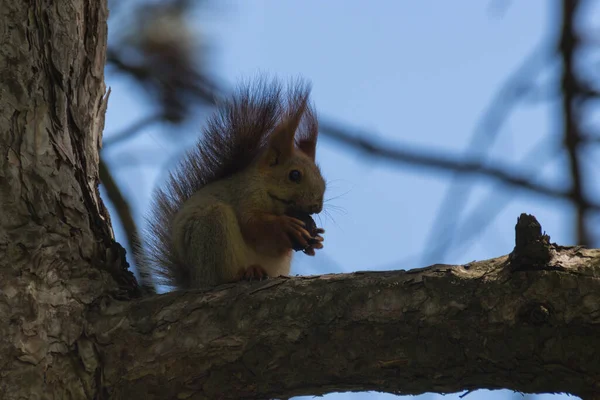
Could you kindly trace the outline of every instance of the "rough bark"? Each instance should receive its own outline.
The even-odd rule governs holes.
[[[121,287],[135,289],[120,246],[114,242],[108,216],[98,194],[98,152],[104,121],[106,101],[103,71],[105,60],[107,10],[105,1],[1,1],[0,12],[0,278],[0,399],[75,399],[92,398],[97,391],[99,378],[93,347],[83,334],[85,314],[89,305],[102,294],[115,293]]]
[[[107,391],[115,399],[143,398],[148,399],[177,398],[209,399],[268,398],[306,394],[316,395],[337,391],[374,390],[400,394],[445,393],[478,388],[506,388],[529,393],[562,392],[591,397],[599,388],[600,359],[600,251],[550,245],[540,232],[529,238],[522,233],[513,254],[499,258],[460,266],[436,265],[420,270],[329,275],[224,286],[211,291],[176,292],[129,303],[110,301],[99,304],[86,333],[94,337],[104,363],[103,374]]]

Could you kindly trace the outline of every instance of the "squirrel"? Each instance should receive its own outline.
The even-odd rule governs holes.
[[[255,82],[242,84],[231,97],[218,106],[217,111],[208,121],[201,138],[169,177],[164,187],[157,190],[151,207],[146,238],[148,245],[147,252],[135,249],[144,261],[139,268],[142,286],[153,287],[147,280],[151,275],[161,283],[176,289],[186,289],[215,286],[224,283],[289,275],[293,250],[303,250],[306,255],[315,256],[315,250],[323,248],[323,229],[316,227],[310,215],[321,212],[326,183],[315,160],[318,131],[318,121],[314,109],[309,103],[310,85],[300,80],[285,89],[277,82],[260,79]],[[313,227],[306,226],[309,220]]]

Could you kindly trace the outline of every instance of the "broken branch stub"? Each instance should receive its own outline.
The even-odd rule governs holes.
[[[515,229],[516,233],[515,242],[515,247],[510,255],[510,268],[514,271],[521,270],[542,269],[547,265],[551,258],[551,251],[550,236],[542,232],[542,228],[540,224],[533,215],[522,213],[518,219]]]

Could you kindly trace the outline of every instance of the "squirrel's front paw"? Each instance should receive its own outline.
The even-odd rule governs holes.
[[[280,217],[282,229],[289,239],[289,243],[287,247],[297,250],[305,249],[309,247],[313,238],[309,231],[306,228],[306,224],[302,220],[285,215]]]
[[[324,240],[319,234],[325,232],[321,229],[317,228],[314,223],[309,227],[303,220],[287,215],[277,215],[262,213],[264,214],[256,214],[244,220],[241,226],[244,237],[260,254],[268,254],[278,256],[283,254],[291,249],[298,251],[307,250],[310,255],[310,248],[316,249],[323,246],[319,244]]]
[[[304,253],[310,256],[314,256],[315,254],[315,249],[321,249],[324,247],[322,241],[323,243],[324,239],[321,235],[321,234],[325,233],[325,230],[321,228],[316,228],[314,229],[315,235],[309,240],[309,244],[308,247],[302,249]]]
[[[287,214],[289,216],[298,219],[304,223],[304,228],[310,235],[306,243],[292,239],[292,249],[296,251],[303,251],[306,255],[315,256],[315,249],[319,249],[323,248],[322,243],[324,239],[321,235],[325,232],[322,228],[318,228],[313,218],[309,214],[296,211],[292,211]]]

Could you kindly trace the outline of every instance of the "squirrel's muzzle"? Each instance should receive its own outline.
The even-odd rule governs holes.
[[[323,203],[321,200],[320,202],[313,204],[309,206],[307,211],[311,214],[317,214],[321,212],[323,207]]]

